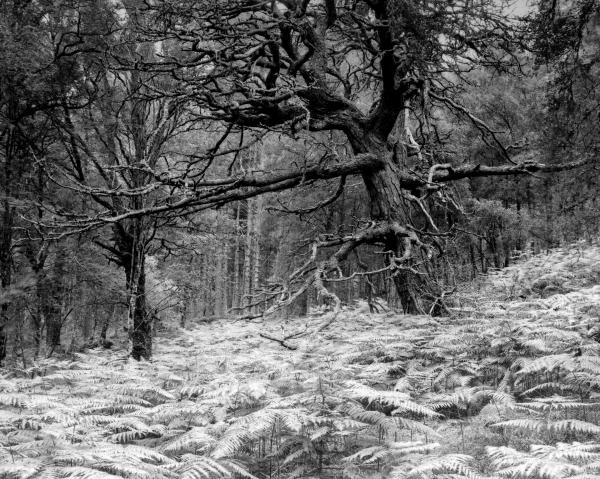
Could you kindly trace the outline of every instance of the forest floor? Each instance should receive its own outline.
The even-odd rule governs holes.
[[[600,442],[593,442],[600,432],[600,344],[593,339],[600,322],[600,246],[579,245],[528,258],[459,290],[452,318],[400,315],[390,312],[370,314],[365,303],[343,311],[333,323],[327,315],[259,322],[223,320],[191,323],[187,329],[164,331],[157,339],[153,362],[125,361],[120,351],[94,350],[67,358],[46,360],[31,371],[0,371],[0,478],[128,478],[297,477],[490,477],[583,478],[600,477]]]

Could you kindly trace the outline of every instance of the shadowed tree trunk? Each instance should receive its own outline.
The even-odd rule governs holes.
[[[0,136],[5,138],[3,147],[4,161],[0,187],[2,192],[2,216],[0,226],[0,282],[1,286],[0,295],[0,365],[4,362],[6,356],[8,337],[8,328],[10,323],[9,310],[11,302],[8,290],[12,281],[13,255],[13,239],[15,215],[15,208],[10,201],[13,195],[13,189],[17,186],[18,174],[15,155],[17,148],[13,121],[16,116],[17,101],[11,96],[8,102],[8,111],[7,116],[10,121]],[[1,94],[7,94],[4,90]]]
[[[129,279],[127,283],[127,287],[129,299],[128,323],[130,326],[129,331],[131,346],[131,355],[135,360],[146,359],[150,359],[152,355],[152,323],[151,316],[148,312],[146,302],[146,284],[144,258],[140,257],[125,271]]]
[[[402,196],[405,189],[402,185],[403,170],[407,164],[407,150],[402,142],[404,135],[406,115],[389,113],[394,122],[399,117],[398,124],[378,124],[377,126],[383,129],[383,134],[371,131],[366,131],[357,138],[350,138],[356,154],[365,153],[372,154],[384,160],[384,167],[376,170],[363,172],[362,176],[370,201],[371,218],[376,221],[403,225],[409,223],[406,208],[406,199]],[[419,310],[411,287],[414,274],[402,268],[410,264],[399,265],[397,271],[392,267],[393,281],[403,312],[407,314],[418,314]],[[406,253],[403,249],[404,244],[396,234],[390,234],[384,239],[384,245],[388,258],[392,261]],[[390,145],[387,138],[392,130],[399,131],[399,137],[395,145]]]
[[[56,251],[55,260],[51,278],[48,278],[48,283],[46,297],[46,303],[43,309],[45,317],[46,329],[46,345],[48,351],[61,350],[61,331],[64,318],[62,314],[63,310],[62,306],[64,301],[65,287],[64,283],[66,275],[66,267],[67,255],[64,245],[59,244]]]
[[[143,237],[144,227],[142,219],[136,217],[127,228],[122,225],[114,225],[113,230],[115,247],[112,251],[117,256],[119,264],[123,267],[126,277],[126,288],[128,309],[127,330],[129,337],[131,355],[135,360],[150,359],[152,354],[152,325],[151,316],[148,312],[146,301],[146,278],[145,274],[146,242]]]
[[[0,285],[1,283],[0,298],[0,364],[3,364],[6,354],[8,335],[7,329],[9,324],[9,308],[10,302],[8,294],[8,289],[11,284],[12,262],[12,230],[14,214],[14,210],[11,208],[7,198],[4,199],[3,204],[2,222],[0,226]]]

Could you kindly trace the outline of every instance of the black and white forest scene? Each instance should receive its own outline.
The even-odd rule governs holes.
[[[600,479],[600,0],[0,0],[0,479]]]

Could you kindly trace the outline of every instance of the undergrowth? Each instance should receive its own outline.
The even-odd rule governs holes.
[[[325,477],[368,478],[498,477],[555,479],[600,477],[600,350],[594,333],[600,308],[600,289],[592,283],[600,268],[600,253],[596,249],[560,251],[495,274],[479,291],[469,290],[470,300],[465,295],[453,319],[366,313],[364,305],[344,311],[330,326],[319,331],[327,316],[264,323],[217,321],[159,338],[154,362],[134,363],[111,351],[93,351],[66,359],[50,359],[27,370],[4,370],[0,377],[0,478],[161,478],[206,479],[230,477],[287,478]],[[281,338],[302,329],[317,332],[295,342],[293,351],[260,337],[258,333]],[[571,282],[557,294],[547,294],[550,273]]]

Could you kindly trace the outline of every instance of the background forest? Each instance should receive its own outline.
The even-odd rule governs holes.
[[[521,253],[539,252],[579,239],[593,240],[598,232],[596,167],[599,132],[599,5],[592,0],[531,3],[527,6],[473,1],[457,2],[352,1],[270,2],[7,0],[0,7],[0,147],[2,205],[0,209],[1,359],[27,367],[34,359],[90,346],[128,343],[134,358],[152,357],[152,336],[163,327],[227,316],[298,315],[366,300],[374,313],[387,307],[403,312],[446,314],[458,286],[494,269],[506,267]]]

